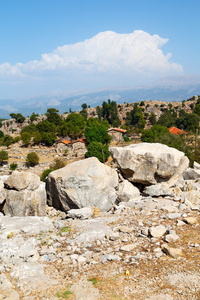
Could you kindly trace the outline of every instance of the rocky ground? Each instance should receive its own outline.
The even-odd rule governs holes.
[[[28,172],[14,172],[9,178],[0,175],[0,212],[0,225],[0,299],[25,300],[45,299],[52,300],[58,299],[85,300],[129,300],[136,299],[165,300],[200,299],[200,165],[195,163],[194,169],[190,169],[183,154],[161,145],[139,144],[139,158],[136,159],[135,147],[112,149],[113,156],[117,157],[119,165],[111,161],[112,169],[92,158],[72,164],[51,174],[48,178],[46,189],[40,181],[39,177]],[[151,184],[139,189],[130,180],[139,181]],[[56,207],[67,208],[65,213],[46,205],[46,191],[48,196],[48,203]],[[169,178],[170,168],[174,168],[176,161],[177,165],[169,180],[160,183],[160,179]],[[45,193],[44,197],[36,197],[41,189]],[[73,200],[80,209],[68,209],[74,207]],[[95,205],[103,203],[102,211]],[[69,207],[63,203],[64,199],[68,201]],[[124,180],[123,173],[130,181]],[[126,162],[131,157],[127,167]],[[135,160],[136,167],[132,164]],[[124,151],[129,153],[122,155]],[[136,171],[130,171],[134,167]]]
[[[66,214],[49,207],[46,212],[46,217],[12,217],[0,215],[0,237],[1,241],[0,250],[1,263],[0,268],[0,299],[22,299],[26,300],[39,299],[117,299],[175,299],[200,299],[200,233],[199,229],[200,217],[199,211],[192,210],[175,197],[156,198],[148,197],[141,197],[136,200],[121,204],[108,213],[100,213],[98,209],[94,210],[92,218],[85,220],[66,218]]]

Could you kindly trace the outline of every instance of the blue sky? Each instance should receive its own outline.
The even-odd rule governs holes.
[[[137,0],[73,0],[0,0],[0,100],[32,97],[42,95],[72,95],[78,93],[109,88],[133,88],[139,86],[152,85],[156,82],[169,83],[171,77],[173,82],[180,84],[180,77],[186,83],[200,82],[200,42],[199,38],[200,26],[199,16],[200,2],[196,0],[187,1],[181,0]]]

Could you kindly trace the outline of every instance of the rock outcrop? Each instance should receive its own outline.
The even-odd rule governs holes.
[[[188,158],[181,152],[175,149],[162,144],[154,143],[143,143],[139,144],[134,144],[123,148],[119,147],[111,147],[110,150],[111,155],[118,164],[121,171],[124,177],[130,181],[140,183],[147,185],[156,184],[160,182],[167,182],[168,186],[172,186],[185,171],[188,168],[189,162]]]
[[[3,211],[5,215],[18,216],[41,216],[45,215],[46,205],[46,193],[44,185],[41,183],[40,185],[40,177],[36,175],[29,172],[20,172],[14,171],[7,179],[4,183],[5,187],[2,194],[6,199],[0,199],[6,202],[3,207]]]
[[[51,172],[47,178],[46,187],[48,200],[48,204],[55,208],[66,212],[70,209],[74,209],[86,207],[93,209],[94,206],[99,208],[102,211],[107,211],[111,209],[117,197],[115,189],[118,184],[118,176],[116,171],[105,165],[99,162],[97,158],[92,157],[90,158],[72,163],[61,169]]]

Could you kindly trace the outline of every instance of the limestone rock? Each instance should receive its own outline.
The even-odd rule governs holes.
[[[118,201],[121,202],[127,202],[132,199],[134,198],[138,198],[140,196],[140,192],[138,188],[136,187],[131,183],[127,180],[125,180],[119,184],[118,197]]]
[[[61,169],[52,172],[48,175],[46,186],[48,198],[48,204],[60,210],[67,211],[70,209],[74,209],[86,207],[93,209],[94,206],[99,208],[102,211],[109,211],[115,202],[117,197],[115,189],[118,184],[118,176],[116,171],[105,165],[99,162],[97,158],[92,157],[90,158],[72,163]]]
[[[43,216],[45,215],[46,207],[46,193],[44,189],[43,188],[39,188],[33,191],[29,190],[23,190],[19,191],[13,190],[8,190],[7,193],[6,198],[6,202],[3,208],[4,214],[6,215],[10,214],[12,216]]]
[[[94,288],[92,282],[91,282],[87,280],[80,280],[79,282],[74,284],[70,289],[76,296],[76,299],[85,300],[96,300],[100,298],[99,292],[97,288]]]
[[[184,222],[190,225],[194,225],[198,223],[197,219],[193,217],[186,217],[188,218],[184,218]]]
[[[183,177],[183,179],[186,180],[194,180],[200,178],[200,170],[196,170],[191,168],[189,168],[184,172]]]
[[[151,185],[149,186],[144,189],[144,193],[147,195],[152,196],[172,196],[173,194],[172,190],[169,187],[169,186],[163,183],[157,183],[159,184]]]
[[[92,209],[88,207],[83,207],[85,208],[76,209],[72,209],[67,212],[67,217],[74,218],[72,219],[77,218],[82,220],[86,219],[89,219],[93,214]]]
[[[181,249],[169,247],[167,246],[163,246],[162,249],[163,252],[168,255],[174,258],[178,258],[178,257],[182,256],[182,252]]]
[[[133,250],[137,245],[138,244],[128,244],[123,246],[119,249],[122,251],[129,252]]]
[[[110,150],[111,155],[118,164],[124,177],[130,181],[145,184],[155,184],[159,182],[168,181],[168,185],[172,186],[186,170],[189,164],[188,158],[181,152],[175,149],[162,144],[154,143],[141,143],[139,144],[133,144],[123,148],[121,147],[111,147]]]
[[[0,205],[3,203],[6,198],[6,190],[2,187],[4,186],[0,185]]]
[[[149,234],[153,237],[157,238],[161,237],[165,234],[166,230],[165,226],[161,225],[160,225],[158,226],[157,226],[149,228]]]
[[[4,183],[6,187],[6,188],[15,190],[19,191],[27,189],[28,190],[35,190],[39,188],[40,184],[40,177],[30,172],[20,171],[22,172],[14,171],[7,179]]]

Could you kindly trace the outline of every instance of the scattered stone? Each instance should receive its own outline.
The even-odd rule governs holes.
[[[119,183],[118,198],[118,202],[127,202],[134,198],[138,198],[140,196],[140,192],[138,188],[136,187],[131,183],[127,180],[122,181],[124,182]]]
[[[108,261],[118,261],[122,259],[117,255],[105,254],[106,255],[102,255],[100,258],[100,260],[103,264],[104,263]]]
[[[131,251],[138,245],[136,244],[130,244],[123,246],[119,249],[122,251],[130,252]]]
[[[121,226],[120,228],[119,226],[119,231],[125,233],[130,233],[134,230],[133,229],[125,226]]]
[[[177,258],[181,256],[182,256],[182,252],[181,250],[177,248],[173,248],[166,245],[162,246],[162,251],[166,254],[172,257],[173,258]]]
[[[185,225],[185,222],[181,221],[183,220],[178,220],[177,222],[177,226],[181,226]]]
[[[166,230],[165,226],[161,225],[160,225],[158,226],[157,226],[149,228],[149,232],[150,236],[155,237],[153,238],[158,238],[163,236],[165,234]]]
[[[194,225],[198,223],[197,219],[193,217],[187,217],[186,219],[185,217],[183,221],[188,224],[190,225]]]
[[[169,187],[169,186],[163,183],[157,183],[159,184],[151,185],[145,188],[143,192],[147,195],[148,195],[153,197],[154,196],[173,196],[173,192]]]
[[[93,212],[90,207],[83,207],[85,208],[76,209],[72,209],[67,212],[67,217],[72,218],[77,218],[82,220],[91,218],[91,217],[93,214]]]
[[[169,243],[171,243],[176,242],[179,238],[179,236],[174,233],[172,234],[167,234],[164,238],[165,241]]]
[[[95,300],[100,299],[100,297],[98,289],[93,287],[93,285],[91,281],[86,280],[82,280],[77,283],[76,283],[70,288],[71,292],[72,292],[76,295],[76,299],[83,300]]]

